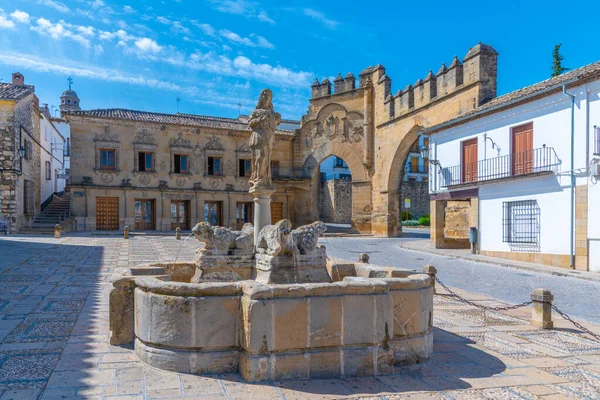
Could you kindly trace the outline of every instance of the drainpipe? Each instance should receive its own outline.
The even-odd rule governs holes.
[[[566,85],[563,85],[563,94],[571,98],[571,146],[570,155],[571,159],[570,174],[571,188],[570,221],[570,268],[574,270],[574,226],[575,204],[575,190],[574,157],[574,144],[575,140],[574,131],[574,118],[575,96],[566,92]]]

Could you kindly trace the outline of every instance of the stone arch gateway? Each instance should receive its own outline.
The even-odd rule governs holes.
[[[461,62],[456,55],[448,66],[444,63],[435,74],[432,70],[424,77],[393,94],[391,79],[386,75],[384,66],[378,65],[367,68],[359,74],[358,87],[356,78],[350,73],[344,77],[338,75],[332,84],[328,79],[313,82],[309,109],[302,118],[300,131],[294,139],[294,170],[308,179],[325,156],[334,155],[341,157],[348,163],[353,175],[353,226],[358,232],[384,236],[396,236],[402,233],[400,219],[401,179],[408,154],[408,150],[418,136],[429,127],[454,119],[496,97],[497,58],[498,54],[491,46],[479,43],[468,51]]]

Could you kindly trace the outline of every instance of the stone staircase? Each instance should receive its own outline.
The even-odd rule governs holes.
[[[46,234],[53,234],[55,225],[60,223],[62,232],[66,232],[71,227],[70,204],[70,193],[65,193],[61,196],[54,196],[52,200],[41,213],[36,216],[32,226],[20,230],[19,233]]]

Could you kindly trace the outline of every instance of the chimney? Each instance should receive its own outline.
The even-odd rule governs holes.
[[[17,72],[16,72],[12,74],[12,85],[17,86],[24,86],[24,77],[21,73]]]

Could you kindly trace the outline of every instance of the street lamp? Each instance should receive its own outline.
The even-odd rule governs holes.
[[[26,150],[24,146],[22,144],[19,149],[19,155],[21,159],[25,157],[25,154]]]
[[[423,160],[429,159],[429,148],[426,146],[422,146],[421,149],[421,158],[425,159]]]

